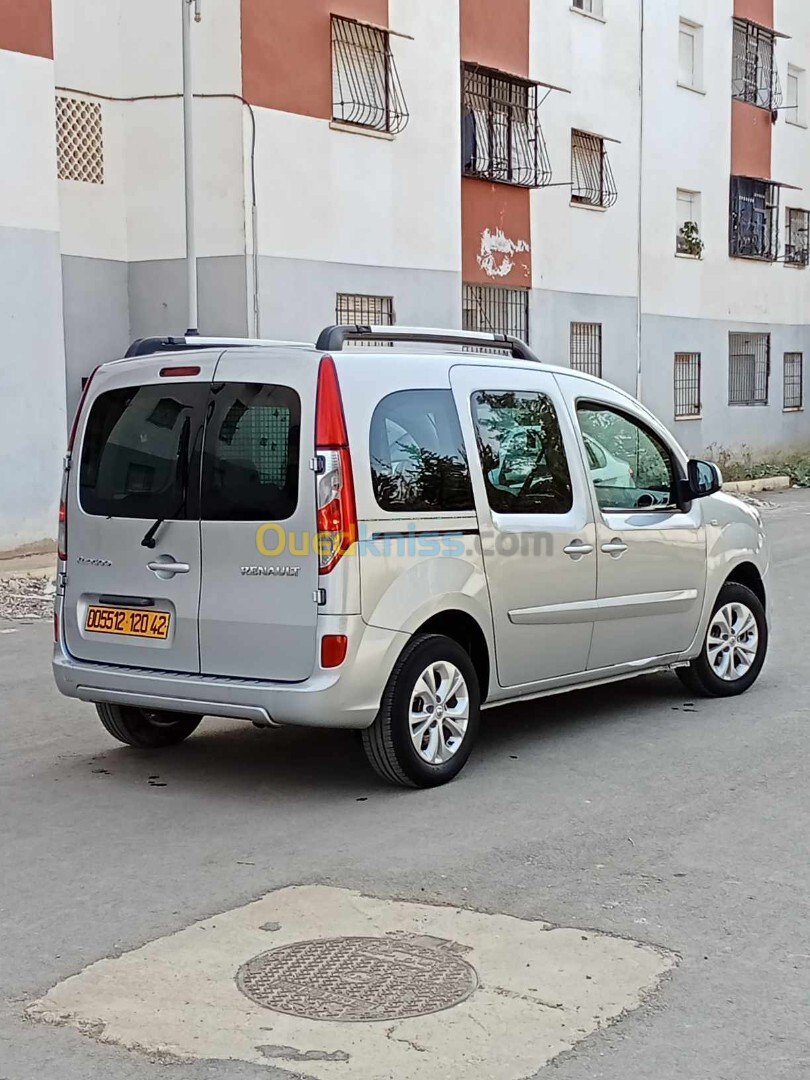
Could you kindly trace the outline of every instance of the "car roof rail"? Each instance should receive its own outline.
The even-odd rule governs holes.
[[[416,327],[368,325],[334,325],[325,328],[318,337],[315,349],[325,352],[341,351],[346,343],[354,341],[370,342],[374,341],[433,344],[444,344],[482,348],[494,348],[508,350],[513,358],[540,363],[535,353],[520,339],[501,334]]]
[[[229,338],[213,338],[198,336],[169,336],[165,337],[148,337],[134,340],[125,354],[125,359],[152,355],[162,352],[173,352],[219,348],[275,346],[313,349],[313,343],[274,340]]]

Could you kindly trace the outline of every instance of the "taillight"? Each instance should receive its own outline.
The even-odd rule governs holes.
[[[320,574],[329,574],[356,539],[357,525],[351,461],[343,407],[334,361],[330,356],[323,356],[319,369],[316,414],[316,456],[322,459],[323,467],[318,475],[317,494],[317,517],[319,568]]]
[[[67,453],[64,464],[58,516],[57,554],[59,561],[67,561],[67,506],[69,475],[72,454],[78,430],[81,415],[90,390],[91,384],[98,370],[98,366],[85,381],[71,426],[68,439]]]
[[[69,456],[65,460],[61,490],[58,517],[57,551],[58,559],[64,563],[67,559],[67,506],[69,471],[70,465]]]

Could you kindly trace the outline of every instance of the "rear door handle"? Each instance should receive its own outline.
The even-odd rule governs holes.
[[[154,561],[147,564],[147,569],[155,573],[172,575],[177,574],[187,574],[191,572],[191,567],[188,563]]]
[[[618,557],[625,553],[628,549],[627,545],[617,539],[615,539],[607,543],[606,543],[601,546],[601,551],[612,556]]]
[[[593,553],[594,547],[579,540],[575,540],[563,549],[564,553],[576,561],[587,555]]]

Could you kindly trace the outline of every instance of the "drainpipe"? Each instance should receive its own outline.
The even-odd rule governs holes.
[[[193,155],[193,101],[192,8],[195,22],[201,22],[201,0],[181,0],[183,11],[182,55],[183,61],[183,110],[184,132],[185,197],[187,278],[188,292],[188,321],[187,336],[199,335],[198,312],[197,248],[196,243]]]
[[[636,396],[640,401],[642,393],[642,299],[643,273],[642,263],[643,245],[643,168],[645,97],[644,99],[645,79],[645,0],[639,0],[639,18],[640,22],[639,45],[639,97],[640,101],[638,158],[639,162],[638,189],[638,234],[637,269],[636,360]]]

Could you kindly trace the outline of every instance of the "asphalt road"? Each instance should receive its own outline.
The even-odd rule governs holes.
[[[562,1080],[794,1080],[810,1074],[810,859],[808,598],[810,594],[810,493],[789,493],[767,515],[775,559],[771,582],[775,623],[770,660],[756,688],[741,699],[693,704],[673,676],[659,676],[489,713],[479,748],[458,782],[438,791],[417,793],[386,788],[369,772],[354,737],[343,733],[267,732],[211,720],[183,747],[157,754],[119,749],[99,726],[91,707],[59,698],[50,680],[48,624],[1,626],[0,665],[0,1078],[6,1080],[198,1080],[289,1077],[291,1073],[222,1061],[173,1066],[101,1044],[67,1029],[23,1021],[23,1006],[56,983],[102,957],[116,955],[293,882],[336,885],[379,896],[445,903],[604,931],[667,947],[683,959],[652,1002],[614,1026],[591,1037],[545,1071]]]

